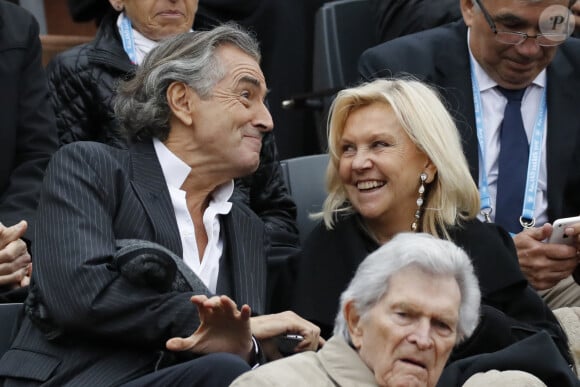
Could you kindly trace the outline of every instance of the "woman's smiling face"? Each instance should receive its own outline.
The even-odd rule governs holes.
[[[409,230],[417,207],[418,190],[420,183],[420,176],[429,162],[427,156],[414,144],[400,124],[390,106],[386,103],[376,102],[371,104],[354,108],[346,120],[339,146],[340,157],[339,162],[339,175],[344,186],[347,196],[355,210],[371,223],[388,224],[392,227],[398,224]]]

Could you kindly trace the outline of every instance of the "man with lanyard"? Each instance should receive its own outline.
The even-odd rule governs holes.
[[[479,183],[482,207],[481,220],[497,222],[512,234],[522,271],[535,289],[539,291],[550,307],[580,305],[580,288],[572,276],[578,265],[577,251],[580,246],[580,224],[573,225],[565,233],[575,241],[572,246],[547,243],[553,229],[551,224],[555,219],[580,215],[580,122],[574,118],[579,108],[577,94],[580,89],[580,41],[569,36],[573,30],[573,18],[568,10],[576,0],[459,0],[463,17],[461,21],[387,42],[366,51],[359,60],[359,71],[365,80],[407,73],[438,86],[447,101],[460,131],[473,178]],[[520,129],[521,137],[514,136],[516,128]]]

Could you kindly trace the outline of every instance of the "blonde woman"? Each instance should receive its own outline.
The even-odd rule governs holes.
[[[299,266],[296,290],[295,311],[320,326],[324,337],[329,338],[338,307],[340,294],[347,286],[359,264],[367,255],[402,232],[423,232],[452,241],[464,249],[472,259],[482,290],[482,319],[473,337],[454,350],[450,359],[454,360],[472,355],[501,350],[544,329],[553,337],[547,344],[559,347],[561,356],[555,351],[558,361],[565,365],[569,357],[566,337],[553,314],[528,284],[519,268],[514,244],[508,233],[494,224],[480,222],[476,217],[479,210],[479,194],[469,172],[454,122],[434,90],[418,81],[410,79],[388,80],[383,79],[341,91],[331,107],[328,130],[330,159],[327,172],[328,195],[322,213],[323,220],[313,231],[305,245]]]

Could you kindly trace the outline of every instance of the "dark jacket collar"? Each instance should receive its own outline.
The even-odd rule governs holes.
[[[116,24],[118,13],[110,12],[103,19],[92,43],[92,49],[88,51],[87,56],[89,62],[95,64],[109,66],[121,72],[129,74],[133,73],[136,68],[131,62],[124,50],[122,45],[122,41]]]

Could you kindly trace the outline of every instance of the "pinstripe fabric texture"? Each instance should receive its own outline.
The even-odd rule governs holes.
[[[191,293],[159,293],[154,290],[133,285],[112,269],[111,260],[116,250],[115,239],[140,239],[155,242],[182,256],[182,249],[173,209],[162,171],[151,143],[136,144],[128,151],[116,149],[100,143],[78,142],[66,146],[56,153],[47,170],[38,212],[38,225],[33,253],[34,271],[25,321],[12,347],[0,361],[0,377],[25,378],[7,380],[5,386],[30,385],[58,386],[69,385],[112,386],[152,371],[168,338],[191,335],[199,323],[196,309],[189,300]],[[230,263],[232,298],[239,304],[248,303],[257,314],[264,311],[266,280],[266,240],[264,225],[253,212],[235,203],[231,213],[222,219],[226,249],[224,258]]]

